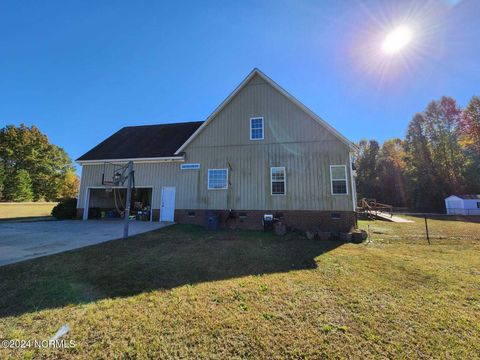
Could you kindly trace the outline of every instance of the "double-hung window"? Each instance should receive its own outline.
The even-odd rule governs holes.
[[[250,118],[250,140],[263,140],[264,138],[264,121],[263,117],[253,117],[255,118]]]
[[[286,192],[286,172],[285,167],[271,167],[271,194],[274,195],[284,195]]]
[[[224,189],[228,189],[228,169],[208,169],[208,190]]]
[[[347,176],[346,165],[331,165],[330,168],[331,185],[331,189],[332,195],[348,195],[347,180]]]

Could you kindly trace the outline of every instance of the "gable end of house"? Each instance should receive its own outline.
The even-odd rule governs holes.
[[[276,90],[320,125],[349,148],[352,153],[358,150],[357,146],[341,134],[334,128],[324,120],[321,118],[297,99],[257,68],[254,68],[250,73],[233,91],[209,116],[197,130],[179,147],[175,153],[175,155],[181,154],[190,143],[208,126],[227,105],[231,103],[234,98],[257,76],[270,86]]]

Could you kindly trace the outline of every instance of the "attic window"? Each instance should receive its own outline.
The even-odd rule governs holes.
[[[250,140],[263,140],[264,138],[264,121],[263,117],[256,117],[254,118],[250,118]]]

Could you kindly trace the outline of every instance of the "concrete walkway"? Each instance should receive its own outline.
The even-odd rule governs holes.
[[[63,221],[27,222],[0,222],[0,266],[25,260],[83,247],[121,238],[123,234],[123,221],[115,220],[92,220],[88,221],[70,220]],[[134,235],[162,228],[172,223],[130,221],[129,234]]]
[[[375,215],[380,218],[389,221],[399,223],[413,223],[413,221],[397,216],[382,212],[377,211]]]

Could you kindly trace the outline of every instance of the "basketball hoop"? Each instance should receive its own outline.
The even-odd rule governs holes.
[[[119,213],[121,213],[119,202],[121,206],[125,203],[123,214],[124,220],[124,238],[128,238],[128,234],[130,215],[130,211],[131,195],[132,191],[135,187],[134,173],[133,166],[133,161],[129,161],[125,163],[115,163],[106,161],[103,165],[102,183],[107,193],[111,193],[113,190],[113,196],[116,208]],[[121,192],[120,187],[124,188],[125,181],[127,183],[126,188],[125,201],[121,200]]]
[[[108,162],[104,162],[103,169],[102,179],[102,183],[107,193],[111,193],[115,187],[123,186],[126,180],[127,176],[128,165],[119,164]]]
[[[113,183],[118,186],[119,184],[123,185],[124,181],[124,176],[123,172],[115,172],[113,176]]]
[[[104,181],[104,184],[106,193],[111,193],[113,189],[113,186],[116,184],[112,181]]]
[[[104,162],[103,168],[102,179],[102,185],[108,186],[109,184],[111,187],[118,186],[123,186],[125,182],[128,177],[127,170],[128,172],[128,163],[127,165],[108,162]]]

